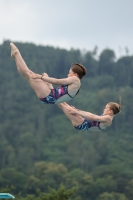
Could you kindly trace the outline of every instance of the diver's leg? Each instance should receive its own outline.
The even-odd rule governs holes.
[[[71,122],[72,122],[73,126],[78,126],[82,124],[84,120],[81,116],[77,114],[73,114],[69,113],[68,109],[67,111],[67,106],[70,106],[65,102],[63,103],[57,104],[57,106],[61,109]]]
[[[44,98],[50,94],[50,89],[46,82],[42,81],[44,80],[39,79],[35,79],[33,78],[33,74],[36,74],[30,70],[27,66],[20,53],[17,47],[12,43],[10,43],[11,49],[11,56],[14,57],[16,64],[17,68],[19,72],[23,77],[27,79],[32,88],[35,92],[38,97],[40,98]]]

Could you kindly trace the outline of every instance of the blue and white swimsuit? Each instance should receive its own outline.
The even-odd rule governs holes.
[[[88,130],[89,128],[96,127],[100,129],[100,130],[104,130],[106,128],[102,129],[100,127],[100,122],[96,121],[91,121],[85,118],[82,124],[78,126],[73,126],[78,130]]]
[[[47,97],[43,98],[39,98],[41,102],[45,103],[46,104],[55,104],[57,100],[61,98],[62,96],[67,95],[68,95],[70,99],[75,98],[71,96],[70,96],[68,92],[68,85],[63,85],[59,87],[55,89],[56,88],[52,89],[51,90],[51,91],[49,95]],[[75,96],[78,94],[79,90],[78,90]]]

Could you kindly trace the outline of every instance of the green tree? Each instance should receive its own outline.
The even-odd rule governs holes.
[[[123,194],[117,193],[113,193],[115,192],[109,193],[105,192],[105,193],[100,194],[98,198],[95,200],[128,200],[128,198]]]

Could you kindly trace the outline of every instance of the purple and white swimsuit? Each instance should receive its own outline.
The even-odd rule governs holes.
[[[78,130],[88,130],[89,128],[96,127],[101,130],[105,130],[103,129],[101,129],[100,126],[100,122],[96,121],[91,121],[85,118],[82,124],[78,126],[73,126]]]
[[[69,95],[68,90],[68,85],[63,85],[59,87],[55,89],[56,88],[52,89],[51,90],[51,91],[49,95],[47,97],[43,98],[39,98],[41,102],[45,103],[46,104],[55,104],[58,99],[65,95],[67,95],[71,98],[73,98],[73,97]],[[75,96],[78,94],[79,90],[78,91]]]

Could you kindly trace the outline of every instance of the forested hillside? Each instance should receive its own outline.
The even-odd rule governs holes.
[[[113,125],[104,131],[100,132],[79,131],[73,128],[70,122],[56,105],[45,105],[40,102],[26,80],[18,73],[14,60],[10,55],[10,41],[5,41],[0,46],[0,143],[0,185],[1,191],[12,185],[16,188],[11,192],[15,195],[21,191],[23,197],[27,194],[32,194],[37,195],[37,187],[43,192],[47,192],[49,187],[58,189],[61,183],[68,189],[75,186],[78,188],[74,196],[70,199],[79,200],[112,200],[133,200],[133,104],[133,56],[126,55],[116,60],[114,50],[105,49],[96,60],[95,52],[83,52],[74,49],[68,50],[50,47],[51,46],[39,46],[28,43],[15,43],[22,55],[29,68],[35,72],[40,74],[44,72],[48,73],[52,77],[59,78],[67,76],[71,64],[75,62],[82,63],[87,69],[87,74],[82,80],[82,85],[79,94],[72,100],[69,103],[80,109],[92,112],[101,115],[105,105],[111,101],[119,102],[119,96],[122,96],[122,109],[120,114],[114,118]]]

